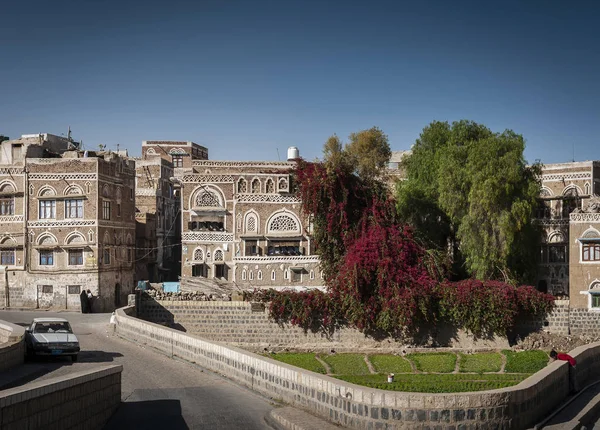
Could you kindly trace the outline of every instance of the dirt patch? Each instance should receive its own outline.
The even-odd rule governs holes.
[[[600,336],[580,335],[565,335],[549,333],[541,331],[532,333],[522,338],[517,338],[516,343],[512,349],[517,350],[535,350],[539,349],[544,350],[549,350],[553,349],[560,352],[568,352],[577,347],[600,341]]]

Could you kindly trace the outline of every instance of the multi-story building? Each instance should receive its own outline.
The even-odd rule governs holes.
[[[132,162],[114,153],[106,152],[80,151],[76,142],[48,134],[24,135],[19,139],[5,141],[0,144],[0,220],[4,228],[0,242],[0,299],[6,307],[33,307],[80,308],[80,291],[89,289],[96,296],[94,310],[110,310],[124,303],[127,295],[133,290],[133,255],[135,235],[135,222],[134,167]]]
[[[290,148],[287,162],[257,162],[197,160],[192,162],[192,169],[179,177],[181,198],[182,232],[182,282],[205,281],[247,289],[267,287],[273,288],[316,287],[324,285],[310,234],[309,218],[301,212],[301,202],[295,194],[291,171],[295,165],[293,159],[298,157],[297,148]]]
[[[600,295],[600,280],[595,285],[594,280],[600,279],[600,214],[597,213],[600,208],[597,203],[600,192],[600,162],[594,161],[549,164],[544,166],[541,179],[542,187],[537,217],[543,231],[542,243],[540,253],[540,268],[537,286],[539,290],[548,292],[556,296],[569,296],[570,306],[577,308],[590,308],[593,301],[598,301],[596,307],[600,308],[600,298],[592,300],[595,295],[595,288]]]

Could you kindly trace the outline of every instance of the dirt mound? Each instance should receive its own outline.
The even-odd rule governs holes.
[[[553,349],[560,352],[568,352],[579,346],[586,345],[595,342],[600,341],[600,336],[580,335],[563,335],[544,332],[536,332],[530,334],[525,337],[517,339],[517,343],[513,347],[514,350],[535,350],[533,349],[549,350]]]

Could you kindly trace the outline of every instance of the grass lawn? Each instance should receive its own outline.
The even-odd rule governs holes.
[[[446,393],[480,391],[507,387],[515,385],[525,379],[529,375],[485,374],[404,374],[396,375],[393,383],[387,383],[387,375],[379,374],[377,375],[340,375],[335,377],[337,378],[352,383],[368,387],[396,391],[411,392],[438,393]]]
[[[464,354],[460,353],[460,372],[473,372],[477,373],[490,372],[497,372],[501,370],[502,362],[502,356],[498,353],[493,352],[491,353],[486,353]]]
[[[412,373],[412,368],[410,364],[407,360],[400,356],[379,354],[375,355],[371,355],[368,357],[373,366],[378,373]]]
[[[367,364],[365,363],[363,354],[347,354],[324,355],[319,357],[322,359],[329,365],[333,374],[354,375],[366,375],[370,374]]]
[[[440,353],[412,353],[407,355],[406,357],[413,362],[418,370],[422,372],[429,372],[450,373],[454,371],[457,358],[455,354],[442,352]]]
[[[536,350],[530,351],[515,352],[508,350],[503,350],[502,353],[506,356],[507,360],[505,368],[505,372],[510,373],[527,373],[532,374],[542,369],[548,364],[549,358],[547,354],[543,351]]]
[[[316,359],[314,353],[278,353],[267,355],[271,358],[294,366],[304,369],[323,374],[327,373],[322,364]]]

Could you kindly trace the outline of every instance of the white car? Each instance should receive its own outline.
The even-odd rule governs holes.
[[[70,356],[73,362],[77,361],[78,355],[80,349],[79,342],[67,320],[62,318],[35,318],[31,324],[26,330],[26,334],[25,338],[26,344],[26,352],[29,357],[36,355],[63,356]]]

